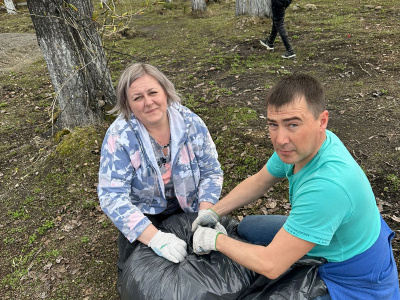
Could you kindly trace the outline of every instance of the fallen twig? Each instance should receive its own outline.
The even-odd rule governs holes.
[[[371,77],[372,75],[361,66],[361,64],[359,64],[360,68],[365,72]]]

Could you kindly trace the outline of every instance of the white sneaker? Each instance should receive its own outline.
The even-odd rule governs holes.
[[[263,41],[264,40],[260,40],[261,45],[262,45],[268,49],[266,50],[274,50],[274,46],[270,44],[269,44],[267,40]]]
[[[287,51],[280,57],[287,59],[295,58],[296,56],[296,54],[292,51]]]

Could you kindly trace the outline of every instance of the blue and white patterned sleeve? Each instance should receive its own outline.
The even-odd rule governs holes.
[[[115,131],[111,126],[104,138],[101,153],[99,175],[98,194],[101,207],[104,212],[121,232],[125,235],[130,242],[133,242],[144,230],[151,222],[143,214],[138,207],[132,204],[130,200],[131,186],[132,177],[136,175],[135,169],[140,165],[140,154],[139,149],[134,149],[128,138],[126,131]]]
[[[194,151],[197,157],[200,172],[199,193],[199,202],[207,201],[213,204],[218,203],[221,193],[223,181],[223,172],[220,164],[218,160],[218,155],[216,147],[208,130],[204,122],[199,118],[198,118],[196,127],[201,129],[197,133],[197,138],[193,141],[194,145]]]

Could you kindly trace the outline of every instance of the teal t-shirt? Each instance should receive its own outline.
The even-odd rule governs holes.
[[[266,167],[270,174],[277,177],[287,177],[289,181],[289,200],[292,207],[288,218],[283,227],[289,233],[301,239],[317,244],[307,255],[317,257],[324,257],[330,262],[341,262],[361,253],[370,248],[378,238],[380,231],[380,215],[370,183],[360,167],[336,135],[327,130],[327,137],[316,156],[297,173],[293,174],[293,165],[283,163],[275,152],[268,161]]]

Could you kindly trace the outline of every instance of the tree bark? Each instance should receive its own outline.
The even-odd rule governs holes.
[[[51,80],[56,93],[56,100],[60,109],[57,118],[57,125],[61,128],[71,129],[77,126],[82,126],[100,123],[104,118],[104,107],[106,103],[112,105],[115,101],[115,93],[107,65],[101,39],[95,24],[92,20],[93,12],[92,0],[26,0],[36,32],[37,39],[48,67]]]
[[[205,12],[207,10],[207,6],[205,0],[191,0],[192,10],[192,12]]]
[[[12,14],[16,14],[16,9],[14,4],[12,0],[4,0],[5,8],[6,6],[7,13]]]
[[[236,14],[237,16],[242,15],[248,15],[261,17],[265,17],[272,18],[271,0],[236,0]]]
[[[236,4],[235,2],[236,8],[236,16],[243,15],[245,15],[247,11],[247,0],[236,0]]]

